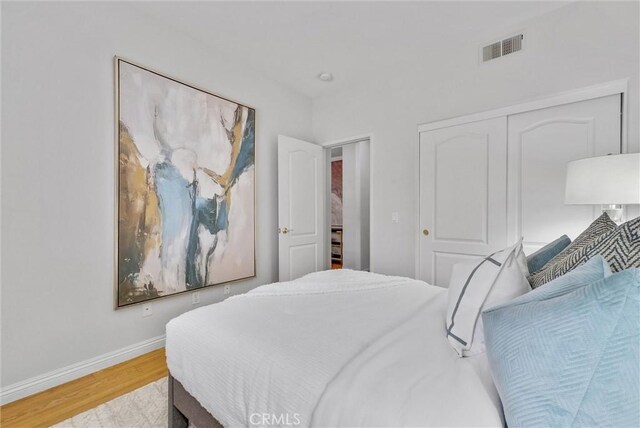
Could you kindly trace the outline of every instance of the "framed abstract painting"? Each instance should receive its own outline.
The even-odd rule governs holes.
[[[116,57],[116,62],[117,170],[116,308],[213,285],[254,277],[256,273],[255,260],[255,109],[215,95]]]

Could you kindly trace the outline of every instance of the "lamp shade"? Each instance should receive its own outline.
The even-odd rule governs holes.
[[[569,162],[567,166],[567,172],[565,194],[565,204],[592,204],[613,205],[640,204],[640,153],[629,154],[611,155],[582,159]]]

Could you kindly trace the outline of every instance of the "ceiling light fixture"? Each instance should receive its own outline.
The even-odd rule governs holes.
[[[334,77],[333,76],[331,73],[326,72],[322,72],[317,76],[319,80],[326,82],[328,82],[332,81]]]

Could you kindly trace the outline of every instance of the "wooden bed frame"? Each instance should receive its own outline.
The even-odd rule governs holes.
[[[181,383],[174,378],[169,373],[168,380],[168,428],[188,428],[190,423],[199,428],[223,428],[223,425],[218,422],[190,393],[185,390]]]

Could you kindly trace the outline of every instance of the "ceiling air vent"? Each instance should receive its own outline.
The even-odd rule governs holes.
[[[523,33],[510,37],[483,47],[482,50],[482,61],[485,62],[522,50]]]
[[[488,61],[497,58],[501,56],[501,42],[497,42],[490,45],[483,47],[483,61]]]
[[[522,45],[523,35],[521,34],[502,40],[502,54],[503,56],[522,50]]]

